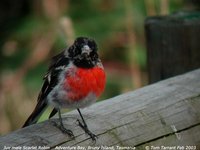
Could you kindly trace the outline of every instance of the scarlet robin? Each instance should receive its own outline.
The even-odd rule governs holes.
[[[78,37],[70,47],[65,49],[57,55],[53,57],[47,73],[44,77],[44,83],[38,97],[37,105],[32,113],[26,121],[23,127],[33,124],[37,122],[39,118],[47,107],[48,104],[54,107],[49,117],[50,118],[58,112],[59,118],[59,124],[55,124],[62,132],[67,134],[72,137],[74,136],[72,131],[64,127],[61,115],[61,108],[70,108],[77,109],[80,116],[82,120],[82,122],[78,120],[79,126],[93,139],[91,140],[96,140],[96,135],[89,130],[87,125],[81,113],[80,109],[90,105],[96,101],[103,91],[105,86],[105,74],[103,66],[97,52],[97,47],[96,42],[92,39],[85,37]]]

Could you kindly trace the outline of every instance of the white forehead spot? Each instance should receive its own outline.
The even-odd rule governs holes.
[[[90,48],[88,45],[84,45],[82,49],[89,50]]]

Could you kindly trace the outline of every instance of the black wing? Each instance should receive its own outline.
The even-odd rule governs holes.
[[[47,73],[44,78],[44,82],[45,81],[42,88],[40,93],[38,97],[38,101],[45,99],[52,89],[57,85],[58,81],[58,77],[60,73],[63,69],[63,67],[67,66],[69,63],[69,58],[64,56],[64,51],[60,53],[52,58],[52,60]]]
[[[23,127],[36,123],[46,108],[47,106],[47,102],[46,98],[51,91],[58,83],[58,77],[63,68],[62,66],[67,66],[69,63],[69,58],[64,55],[64,51],[53,57],[47,73],[44,78],[44,83],[38,97],[38,102],[34,110],[27,120],[23,126]],[[50,117],[51,117],[58,112],[57,111],[56,109],[53,109],[52,114],[51,112]]]

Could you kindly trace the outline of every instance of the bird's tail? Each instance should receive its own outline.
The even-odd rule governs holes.
[[[38,120],[47,107],[47,103],[44,101],[38,101],[38,102],[34,110],[27,120],[26,121],[22,127],[22,128],[30,125],[33,124],[37,123]]]

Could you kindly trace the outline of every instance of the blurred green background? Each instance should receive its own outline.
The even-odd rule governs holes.
[[[76,36],[88,36],[94,38],[98,44],[100,56],[103,62],[107,76],[107,82],[105,91],[100,100],[107,99],[125,92],[133,90],[148,84],[146,68],[146,54],[144,30],[144,21],[147,16],[166,15],[176,11],[193,7],[187,0],[95,0],[18,0],[14,1],[10,0],[1,0],[0,5],[0,29],[1,33],[0,40],[0,121],[0,133],[1,135],[20,128],[33,109],[36,103],[38,94],[43,83],[42,78],[46,71],[51,57],[59,52],[64,48],[71,44]]]

